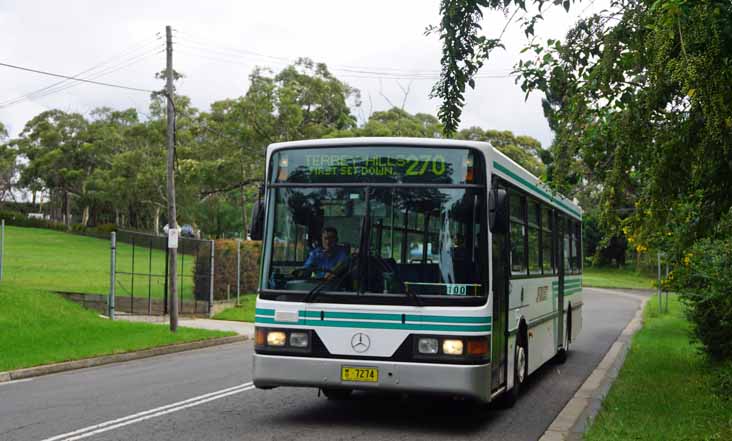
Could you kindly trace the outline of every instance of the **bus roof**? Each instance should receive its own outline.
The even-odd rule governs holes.
[[[353,137],[295,141],[270,144],[267,149],[266,156],[268,165],[272,154],[280,149],[300,148],[360,146],[376,146],[380,145],[393,146],[397,145],[413,147],[428,147],[432,148],[447,147],[466,147],[475,149],[483,153],[487,161],[488,169],[535,197],[549,204],[580,220],[582,216],[582,209],[572,201],[560,194],[554,191],[532,174],[487,142],[449,139],[394,137]]]

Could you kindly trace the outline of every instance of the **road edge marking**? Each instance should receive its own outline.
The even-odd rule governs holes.
[[[92,367],[141,359],[163,355],[239,342],[249,340],[248,336],[242,335],[232,336],[175,344],[116,354],[108,355],[38,366],[14,370],[0,373],[0,383],[41,376]]]
[[[599,411],[602,403],[623,364],[634,334],[643,327],[643,312],[647,303],[652,297],[645,297],[620,290],[615,290],[596,288],[589,288],[605,293],[634,298],[641,302],[634,316],[626,326],[612,345],[603,358],[564,407],[539,439],[539,441],[570,441],[581,440],[583,435],[592,419]]]

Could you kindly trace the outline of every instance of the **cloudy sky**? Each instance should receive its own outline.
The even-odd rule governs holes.
[[[363,105],[353,111],[362,121],[372,112],[403,105],[408,112],[436,113],[439,102],[427,96],[439,71],[440,43],[436,36],[424,36],[425,26],[438,23],[439,0],[381,0],[359,1],[344,0],[272,1],[124,1],[66,1],[0,0],[0,62],[73,76],[85,71],[80,77],[146,89],[158,89],[163,86],[153,75],[165,67],[164,28],[168,24],[174,28],[174,67],[187,77],[178,84],[178,91],[191,97],[195,106],[205,111],[212,101],[243,95],[248,86],[248,75],[255,66],[267,66],[277,71],[297,57],[306,56],[326,63],[338,78],[361,90]],[[508,74],[519,59],[521,49],[526,42],[517,23],[511,23],[505,35],[507,50],[497,51],[481,72],[475,89],[467,97],[462,126],[478,126],[529,135],[539,139],[546,148],[553,137],[542,114],[539,95],[533,95],[525,102],[523,93]],[[145,93],[86,84],[61,84],[48,88],[61,80],[0,66],[0,118],[13,136],[21,131],[26,121],[42,111],[53,108],[87,114],[96,107],[135,108],[145,113],[149,96]],[[593,11],[581,5],[568,14],[560,7],[550,7],[538,32],[544,38],[561,38],[578,17]],[[509,18],[501,13],[486,14],[483,28],[488,37],[498,36]]]

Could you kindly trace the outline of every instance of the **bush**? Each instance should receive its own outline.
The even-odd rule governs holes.
[[[677,291],[687,306],[687,313],[695,336],[702,344],[706,352],[715,360],[732,360],[732,210],[718,225],[714,236],[697,241],[686,254],[678,267],[669,277],[669,287]]]
[[[64,224],[48,220],[40,219],[31,219],[27,217],[27,215],[17,211],[5,210],[0,210],[0,218],[5,220],[6,225],[18,226],[21,227],[42,228],[55,229],[53,230],[65,231],[65,228]]]
[[[714,377],[714,386],[716,394],[724,400],[732,400],[732,362],[727,362],[715,368],[716,371]]]
[[[232,297],[236,295],[236,280],[237,276],[236,267],[237,254],[236,249],[237,240],[216,240],[214,263],[215,268],[214,281],[214,300],[227,299],[227,287],[229,287],[229,292]],[[256,291],[259,281],[259,263],[261,252],[261,241],[241,241],[241,263],[240,290],[241,294],[250,293]],[[195,274],[195,295],[198,300],[208,300],[210,273],[210,251],[208,246],[200,246],[196,257]]]

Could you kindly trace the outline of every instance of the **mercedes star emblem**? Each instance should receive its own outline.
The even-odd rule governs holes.
[[[353,335],[351,339],[351,346],[355,352],[362,353],[368,350],[370,346],[370,339],[368,335],[360,332]]]

